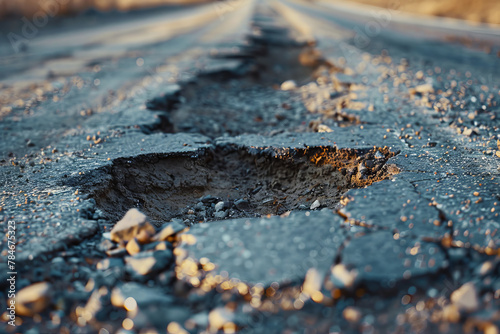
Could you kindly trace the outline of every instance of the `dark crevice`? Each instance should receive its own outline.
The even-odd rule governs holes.
[[[177,132],[199,133],[212,138],[223,136],[234,136],[246,133],[270,133],[278,127],[292,129],[296,131],[318,131],[312,122],[320,115],[340,124],[360,124],[359,118],[337,110],[328,110],[321,114],[308,113],[296,88],[313,81],[321,75],[329,78],[341,70],[323,58],[316,48],[314,42],[298,42],[292,35],[288,28],[262,21],[254,21],[253,34],[247,38],[247,44],[216,53],[213,58],[239,60],[240,64],[236,67],[200,73],[195,80],[183,83],[179,90],[170,90],[165,94],[147,102],[148,109],[160,111],[164,114],[155,124],[143,128],[146,133],[156,132],[179,133]],[[336,81],[337,93],[332,98],[332,103],[337,105],[333,109],[349,108],[349,101],[346,95],[350,85]],[[288,82],[290,87],[281,87],[283,82]]]

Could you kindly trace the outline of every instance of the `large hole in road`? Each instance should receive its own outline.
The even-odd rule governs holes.
[[[321,207],[336,208],[344,192],[351,188],[365,186],[383,179],[396,172],[395,168],[386,164],[387,160],[395,154],[386,149],[356,150],[318,147],[306,149],[280,149],[279,154],[266,150],[249,150],[225,146],[200,152],[196,157],[179,155],[169,156],[148,155],[125,159],[116,159],[110,169],[108,181],[93,190],[94,197],[98,205],[110,219],[117,220],[131,207],[136,207],[148,215],[153,223],[159,224],[169,221],[173,218],[181,219],[188,225],[199,222],[232,218],[282,214],[292,210],[309,209],[317,200]]]

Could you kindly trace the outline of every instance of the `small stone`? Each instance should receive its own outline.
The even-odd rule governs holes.
[[[235,201],[235,203],[234,203],[237,209],[241,211],[242,210],[246,210],[250,208],[249,202],[248,201],[243,199],[238,199],[240,200]]]
[[[114,226],[110,233],[111,240],[112,240],[118,243],[131,240],[144,231],[148,232],[153,235],[156,231],[154,227],[147,221],[147,217],[136,209],[135,208],[128,211],[124,217]]]
[[[367,174],[368,174],[368,170],[363,162],[360,162],[358,166],[358,170],[357,177],[360,179],[365,179]]]
[[[361,313],[358,309],[354,307],[349,306],[345,308],[342,314],[343,314],[343,316],[348,322],[353,323],[358,323],[361,318]]]
[[[333,284],[338,288],[344,289],[345,288],[349,288],[353,286],[357,276],[355,272],[351,271],[350,271],[342,264],[338,264],[333,267],[332,272],[332,276],[331,276]]]
[[[310,209],[311,210],[313,210],[320,207],[321,205],[319,201],[320,200],[316,200],[311,204]]]
[[[201,198],[200,199],[201,202],[206,204],[207,203],[213,203],[217,202],[218,199],[217,198],[210,195],[206,195]]]
[[[127,257],[125,260],[129,271],[143,276],[166,269],[170,263],[173,257],[171,250],[163,250],[159,251],[151,252],[145,253],[145,252],[136,254],[135,256]]]
[[[227,217],[228,213],[228,211],[219,211],[214,214],[215,218],[222,219]]]
[[[477,197],[481,194],[480,193],[476,191],[472,193],[474,194],[473,195]]]
[[[387,171],[390,175],[394,175],[398,174],[400,170],[399,169],[395,164],[388,164],[387,167]]]
[[[422,95],[427,93],[431,93],[435,91],[434,90],[432,84],[425,84],[417,86],[413,89],[410,89],[410,93],[413,94],[417,94],[417,93]]]
[[[154,249],[157,250],[166,250],[170,249],[170,251],[173,247],[171,243],[164,241],[163,242],[159,242],[155,247]]]
[[[159,232],[153,238],[154,241],[165,241],[170,237],[181,232],[187,228],[186,226],[176,221],[173,221],[169,223]]]
[[[218,202],[215,206],[215,210],[216,212],[220,211],[224,209],[225,203],[222,201]]]
[[[127,243],[126,248],[127,252],[131,255],[134,255],[140,252],[141,252],[141,246],[137,240],[137,239],[134,238]]]
[[[258,192],[262,190],[263,187],[262,186],[258,186],[250,192],[254,195],[258,193]]]
[[[489,323],[484,326],[484,334],[499,334],[500,332],[498,328],[495,324],[491,323]]]
[[[474,133],[474,129],[470,128],[464,128],[463,132],[461,133],[466,136],[470,136]]]
[[[127,255],[127,250],[124,248],[126,247],[120,246],[122,247],[110,249],[106,251],[106,254],[111,257],[121,257]]]
[[[225,327],[223,326],[229,323],[234,323],[234,313],[228,309],[224,307],[218,307],[210,312],[208,317],[209,319],[209,327],[211,332],[217,332],[221,329]]]
[[[468,312],[472,312],[478,309],[479,303],[477,293],[475,286],[472,282],[470,282],[463,285],[452,293],[450,298],[452,303],[460,310],[466,311]]]
[[[281,84],[281,90],[288,91],[288,90],[292,90],[297,88],[295,81],[291,80],[287,80]]]
[[[122,257],[126,255],[127,253],[127,251],[125,247],[121,247],[119,248],[111,249],[107,251],[106,252],[107,255],[111,257]]]
[[[286,113],[282,112],[283,111],[280,111],[276,112],[275,116],[276,120],[281,121],[285,119],[286,119]]]
[[[484,276],[490,274],[494,268],[494,266],[492,262],[490,261],[485,261],[477,270],[481,276]]]
[[[380,159],[385,157],[384,156],[381,152],[377,151],[374,156],[375,156],[376,159]]]
[[[313,268],[312,268],[307,271],[305,279],[302,288],[303,293],[308,294],[306,295],[312,296],[316,293],[320,292],[323,278],[320,274],[317,269]]]
[[[374,167],[374,161],[372,160],[366,160],[364,163],[364,164],[367,168],[371,168],[370,169]]]
[[[16,313],[21,316],[27,316],[31,317],[43,311],[49,304],[51,300],[52,290],[51,285],[46,282],[39,282],[41,283],[36,283],[22,289],[18,292],[14,300],[16,308]],[[12,304],[10,299],[8,305]]]
[[[460,319],[460,313],[456,305],[450,304],[452,305],[448,305],[443,308],[443,318],[447,321],[451,323],[457,323]]]
[[[135,239],[140,243],[138,244],[146,244],[150,243],[154,234],[151,234],[149,230],[141,230]]]
[[[105,307],[103,307],[106,303],[107,296],[107,291],[98,289],[93,291],[93,292],[87,302],[82,313],[86,314],[88,317],[88,321],[91,323],[99,318],[106,318],[108,315]]]

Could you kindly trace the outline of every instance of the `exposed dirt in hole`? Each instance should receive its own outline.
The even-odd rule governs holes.
[[[252,155],[245,150],[225,147],[209,150],[196,157],[176,156],[159,158],[155,156],[144,156],[126,160],[122,159],[116,161],[110,171],[111,179],[107,184],[99,185],[93,192],[98,206],[112,219],[119,219],[130,207],[138,207],[157,225],[176,217],[188,224],[219,219],[282,214],[290,210],[309,209],[317,199],[322,207],[336,208],[343,193],[351,188],[368,185],[386,178],[397,172],[395,167],[386,165],[387,160],[396,154],[385,148],[363,151],[347,149],[323,148],[297,149],[286,151],[285,155],[275,156],[267,150]]]

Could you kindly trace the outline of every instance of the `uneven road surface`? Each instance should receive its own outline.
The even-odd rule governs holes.
[[[500,317],[500,31],[488,26],[468,26],[458,21],[408,18],[394,10],[334,5],[328,1],[277,0],[273,1],[234,0],[195,6],[164,8],[127,13],[87,14],[73,18],[52,18],[28,37],[23,22],[2,22],[0,53],[0,223],[2,227],[0,275],[0,332],[21,333],[499,333]],[[22,44],[9,43],[9,32],[24,38]]]

